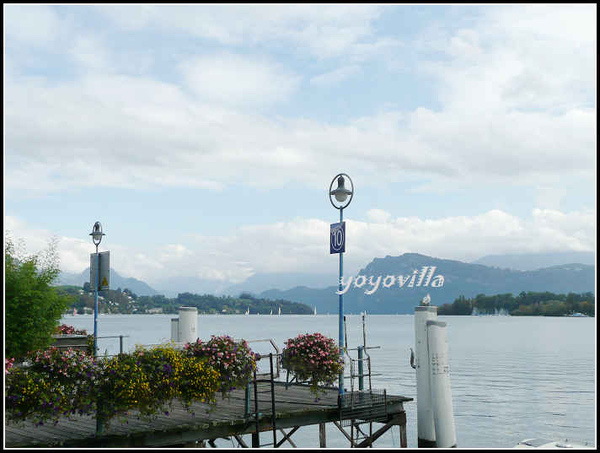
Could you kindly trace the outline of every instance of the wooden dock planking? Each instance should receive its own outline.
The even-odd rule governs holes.
[[[190,413],[176,400],[168,410],[170,415],[158,414],[150,419],[139,418],[134,412],[123,418],[118,416],[111,420],[100,436],[96,436],[96,420],[90,416],[75,416],[61,419],[57,426],[51,423],[36,427],[33,423],[5,424],[5,447],[50,447],[54,446],[73,447],[159,447],[187,444],[191,442],[252,433],[256,431],[256,421],[253,415],[245,418],[245,391],[239,388],[224,398],[217,394],[217,405],[211,408],[208,404],[194,403],[192,407],[194,414]],[[281,382],[275,382],[276,418],[277,429],[285,429],[340,420],[337,389],[326,389],[317,401],[306,385],[286,385]],[[265,431],[272,428],[270,383],[258,382],[258,398],[260,418],[259,429]],[[388,396],[386,401],[388,412],[388,421],[405,421],[403,403],[412,399],[400,396]],[[253,391],[251,395],[250,411],[254,412],[254,396]]]

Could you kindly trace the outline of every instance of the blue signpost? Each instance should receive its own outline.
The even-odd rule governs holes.
[[[333,206],[340,211],[340,219],[339,223],[330,225],[330,254],[339,254],[339,347],[342,360],[345,350],[344,339],[344,313],[342,287],[343,271],[343,254],[345,251],[345,223],[343,220],[343,209],[349,205],[353,197],[354,191],[353,183],[348,175],[344,173],[340,173],[334,177],[330,185],[329,192],[330,201]],[[339,378],[339,394],[343,396],[344,390],[344,373],[342,369]],[[350,189],[345,188],[345,182],[346,178],[350,184]],[[338,187],[333,190],[333,185],[337,181]]]

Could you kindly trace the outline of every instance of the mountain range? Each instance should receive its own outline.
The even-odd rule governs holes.
[[[399,256],[375,259],[354,276],[346,277],[343,289],[348,288],[344,295],[344,311],[348,313],[358,313],[364,311],[371,313],[412,313],[414,308],[428,293],[431,298],[431,303],[438,306],[452,302],[461,295],[469,298],[481,294],[489,295],[510,293],[516,295],[523,291],[562,293],[573,293],[595,292],[595,266],[577,263],[565,264],[527,271],[500,268],[437,258],[414,253],[406,253]],[[278,290],[269,290],[261,293],[260,297],[275,299],[283,299],[315,306],[320,313],[327,312],[334,313],[338,311],[339,298],[337,285],[321,289],[298,287],[284,291]],[[349,277],[355,280],[348,285]],[[363,275],[362,280],[356,277]]]
[[[490,255],[472,263],[436,258],[415,253],[406,253],[402,255],[376,258],[356,274],[345,276],[344,306],[347,313],[366,311],[370,313],[411,313],[413,309],[426,294],[430,294],[432,304],[439,305],[453,302],[458,296],[473,297],[479,294],[491,294],[511,293],[515,295],[523,291],[546,291],[555,293],[582,292],[595,292],[595,253],[584,253],[509,255]],[[316,308],[319,313],[337,313],[339,297],[335,283],[338,279],[336,274],[291,273],[287,274],[256,274],[242,283],[225,287],[217,287],[206,282],[183,278],[173,282],[180,288],[168,291],[156,290],[146,283],[134,278],[124,278],[111,269],[111,288],[127,288],[140,296],[162,294],[171,298],[183,292],[222,294],[236,296],[243,292],[248,292],[262,298],[287,300],[306,304]],[[89,268],[78,274],[62,273],[57,284],[83,285],[89,279]]]

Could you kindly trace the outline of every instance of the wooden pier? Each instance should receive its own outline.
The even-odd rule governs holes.
[[[124,418],[116,417],[102,430],[101,434],[96,434],[96,420],[90,416],[74,416],[62,419],[56,425],[49,423],[41,426],[25,423],[5,423],[5,448],[34,447],[67,447],[90,448],[113,447],[129,448],[134,447],[148,448],[157,447],[215,447],[215,440],[221,438],[233,439],[242,447],[295,447],[292,435],[303,426],[319,425],[319,446],[326,449],[326,424],[330,423],[342,432],[348,440],[351,447],[366,447],[371,445],[384,433],[395,426],[399,426],[400,446],[406,448],[406,416],[403,404],[413,398],[369,392],[349,392],[340,400],[337,388],[326,389],[317,401],[306,385],[292,384],[276,381],[260,381],[253,386],[249,401],[245,390],[236,390],[223,399],[218,395],[216,406],[198,403],[193,404],[193,413],[189,412],[176,402],[169,414],[158,415],[149,420],[140,418],[133,412]],[[273,438],[261,446],[258,432],[272,431]],[[250,446],[241,437],[245,434],[252,434],[252,441]],[[363,429],[366,424],[370,429]]]

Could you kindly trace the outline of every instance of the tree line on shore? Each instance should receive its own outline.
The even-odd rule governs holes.
[[[580,293],[557,294],[549,292],[527,292],[523,291],[516,296],[510,293],[494,295],[488,295],[480,294],[473,298],[459,297],[451,304],[444,304],[438,308],[438,314],[442,315],[505,314],[513,316],[567,316],[578,313],[588,316],[595,316],[595,295],[590,292]]]
[[[241,293],[238,297],[204,294],[200,295],[188,292],[179,293],[175,298],[168,298],[163,295],[145,296],[138,296],[127,288],[123,289],[99,291],[99,312],[104,313],[131,314],[150,313],[159,313],[172,314],[177,313],[180,306],[197,307],[199,314],[243,314],[247,311],[251,314],[277,314],[281,308],[281,314],[310,314],[314,312],[308,305],[282,300],[275,300],[258,298],[249,293]],[[93,309],[94,305],[94,294],[87,281],[82,288],[77,286],[57,286],[58,291],[71,297],[70,311],[75,309],[77,314],[83,314]]]

